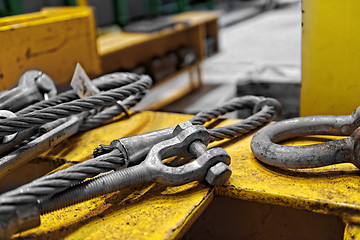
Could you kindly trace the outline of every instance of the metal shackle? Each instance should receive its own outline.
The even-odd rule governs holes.
[[[218,148],[207,149],[206,147],[210,140],[210,135],[204,126],[198,125],[194,125],[189,121],[178,124],[175,128],[173,134],[173,138],[166,140],[155,145],[151,149],[147,157],[142,164],[143,164],[150,168],[153,168],[156,173],[155,181],[165,185],[179,185],[194,181],[203,181],[205,179],[210,185],[220,185],[225,183],[231,175],[231,171],[228,166],[230,163],[230,157],[224,149]],[[186,157],[190,156],[196,158],[196,160],[178,167],[167,166],[161,161],[164,159],[173,156],[179,156]],[[222,172],[218,170],[222,168]]]
[[[342,163],[352,163],[358,168],[360,168],[360,129],[357,128],[360,126],[360,106],[352,115],[338,116],[318,116],[302,117],[285,120],[269,125],[258,131],[254,136],[251,142],[251,148],[256,158],[265,163],[274,166],[282,168],[312,168]],[[308,135],[325,135],[350,136],[350,137],[338,140],[311,145],[297,146],[287,146],[276,143],[296,137],[306,136]]]
[[[211,137],[204,126],[194,126],[189,122],[185,122],[178,125],[174,131],[174,137],[159,143],[153,146],[145,160],[138,165],[133,166],[109,173],[84,182],[76,185],[60,193],[54,195],[49,199],[40,202],[40,212],[44,213],[52,211],[97,197],[112,192],[135,185],[144,184],[151,182],[156,182],[168,186],[180,185],[195,181],[204,181],[214,186],[223,184],[228,180],[231,175],[231,171],[228,165],[230,164],[230,157],[223,148],[219,148],[207,149],[206,145]],[[165,158],[181,154],[181,156],[186,156],[193,154],[197,157],[195,161],[176,167],[167,166],[161,162]]]

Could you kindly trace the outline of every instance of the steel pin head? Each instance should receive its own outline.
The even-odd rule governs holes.
[[[38,88],[44,95],[45,101],[47,97],[48,98],[55,96],[57,94],[57,90],[55,85],[54,83],[49,76],[44,73],[40,72],[39,75],[35,81],[36,85]]]

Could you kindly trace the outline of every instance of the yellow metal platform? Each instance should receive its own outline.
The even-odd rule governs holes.
[[[264,165],[254,158],[250,149],[251,134],[243,138],[215,143],[210,146],[223,146],[232,158],[231,167],[234,173],[225,185],[214,189],[199,183],[192,183],[179,187],[167,187],[155,184],[126,189],[54,212],[41,216],[41,226],[14,236],[14,239],[167,239],[192,239],[192,232],[195,239],[320,239],[338,239],[343,235],[345,239],[360,239],[360,179],[359,170],[349,163],[309,170],[284,170]],[[89,158],[94,148],[101,144],[108,144],[115,139],[172,126],[189,119],[189,115],[174,114],[155,112],[132,113],[130,120],[126,118],[86,133],[73,137],[42,156],[43,159],[54,160],[61,159],[67,163],[57,169],[59,169]],[[292,141],[286,144],[306,144],[324,141],[337,137],[309,137]],[[213,222],[204,224],[210,228],[201,235],[194,233],[211,211],[217,213],[212,216]],[[226,125],[239,120],[225,120],[217,126]],[[268,227],[281,225],[279,232],[274,232],[276,227]],[[258,225],[250,227],[254,220]],[[234,227],[225,229],[228,223]],[[279,212],[275,213],[275,209],[283,209]],[[267,230],[261,233],[260,229]],[[306,227],[294,227],[298,225]]]

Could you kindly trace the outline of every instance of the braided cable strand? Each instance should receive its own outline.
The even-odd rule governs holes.
[[[29,204],[35,204],[40,198],[46,198],[88,178],[92,178],[101,173],[107,172],[124,166],[125,162],[122,153],[117,150],[114,150],[107,153],[79,164],[71,166],[64,171],[60,171],[37,179],[32,182],[14,190],[1,195],[0,202],[0,214],[11,214],[19,206],[23,206]],[[127,97],[124,102],[125,107],[129,108],[133,106],[142,99],[151,83],[150,78],[146,77],[131,80],[122,82],[120,90],[101,93],[101,95],[112,96],[115,94],[121,94]],[[85,127],[92,128],[100,124],[100,121],[104,121],[104,118],[109,119],[121,113],[124,109],[118,109],[109,115],[103,114],[106,109],[94,116],[102,119],[91,122],[92,117]],[[71,90],[66,94],[53,101],[50,105],[57,102],[74,98],[72,95],[76,93]],[[115,80],[104,77],[98,78],[98,82],[106,80],[105,84],[101,86],[109,88],[115,85],[111,83]],[[112,74],[111,77],[118,76],[124,77],[124,74]],[[47,105],[45,104],[40,104],[39,109]],[[116,96],[115,103],[119,97]],[[61,106],[68,105],[63,103]],[[123,86],[127,84],[131,86]],[[112,98],[109,102],[113,102]],[[74,101],[78,103],[82,101]],[[37,113],[45,111],[37,111]],[[97,97],[95,101],[99,99]],[[133,95],[130,94],[137,93]]]
[[[101,90],[104,91],[115,88],[121,87],[137,81],[140,79],[140,76],[136,74],[126,73],[111,73],[92,80],[92,83]],[[55,106],[59,104],[71,101],[79,98],[75,90],[69,90],[59,94],[47,100],[44,100],[36,103],[21,110],[16,113],[18,115],[23,115],[34,111],[43,109],[49,107]]]
[[[253,108],[265,98],[253,96],[245,96],[243,97],[234,98],[219,107],[206,111],[201,112],[197,114],[189,120],[192,124],[197,125],[201,125],[211,120],[227,113],[246,108]]]
[[[92,115],[85,119],[81,126],[80,127],[79,131],[87,131],[98,126],[103,124],[103,123],[112,119],[128,109],[134,106],[145,96],[146,92],[147,91],[144,91],[140,93],[133,96],[131,96],[123,101],[123,107],[118,104],[116,104],[94,115]]]
[[[96,158],[91,159],[82,163],[72,166],[68,168],[40,178],[30,183],[9,192],[2,194],[0,198],[0,214],[10,214],[15,211],[17,207],[29,204],[35,204],[40,201],[44,200],[88,178],[94,177],[101,173],[116,169],[124,166],[125,162],[124,157],[121,152],[116,149],[109,148],[102,152],[100,151],[96,154]],[[237,124],[234,124],[230,126],[222,127],[210,130],[213,140],[219,140],[225,138],[229,138],[244,134],[268,122],[274,117],[276,108],[275,106],[264,105],[259,112]],[[201,124],[221,115],[225,113],[230,112],[243,107],[255,107],[263,101],[263,98],[251,97],[238,98],[231,101],[223,106],[210,111],[197,114],[191,119],[192,123]]]
[[[74,100],[70,102],[60,104],[52,107],[39,110],[13,118],[3,119],[0,120],[0,136],[4,136],[31,128],[39,126],[50,121],[53,121],[59,118],[67,117],[71,115],[80,113],[101,107],[113,105],[116,101],[125,99],[125,98],[143,91],[149,88],[152,82],[148,76],[141,76],[141,78],[136,82],[121,87],[88,97],[81,99]]]
[[[280,110],[281,106],[279,102],[274,99],[261,97],[251,96],[243,96],[245,97],[234,98],[221,106],[208,111],[201,112],[192,117],[189,121],[196,125],[203,124],[211,120],[227,113],[246,108],[250,108],[254,110],[255,113],[247,118],[237,123],[223,127],[219,127],[214,129],[209,129],[211,136],[211,141],[217,141],[222,140],[226,138],[229,139],[241,136],[269,122],[274,119],[276,115]],[[256,112],[257,108],[262,104],[260,111]]]
[[[277,111],[276,111],[279,106],[277,103],[273,106],[265,105],[261,106],[260,111],[240,122],[235,124],[223,127],[219,127],[214,129],[209,130],[211,135],[211,140],[215,141],[224,139],[225,138],[231,138],[241,136],[259,127],[273,119]],[[205,122],[209,121],[212,117],[217,117],[226,113],[245,107],[250,107],[255,110],[263,101],[264,103],[264,98],[260,98],[251,96],[246,97],[234,99],[220,107],[210,111],[200,113],[192,118],[191,121],[198,122]],[[91,168],[91,161],[106,155],[110,155],[114,153],[114,152],[119,153],[118,149],[114,149],[110,146],[104,145],[106,146],[101,147],[94,152],[95,158],[89,161],[84,162],[80,164],[85,166],[89,164],[88,168]],[[51,195],[40,199],[41,202],[46,202]],[[67,168],[61,171],[67,174]],[[53,192],[52,194],[60,193],[59,191]],[[122,157],[123,164],[125,163]],[[91,176],[85,176],[88,178]]]
[[[225,139],[230,139],[241,136],[248,133],[253,130],[254,130],[267,123],[274,119],[276,112],[275,107],[266,105],[261,108],[260,111],[238,123],[233,124],[228,126],[220,127],[213,129],[209,129],[211,136],[211,141],[219,141]]]
[[[112,88],[116,88],[121,87],[128,84],[137,82],[141,78],[140,75],[131,73],[111,73],[95,79],[91,82],[95,84],[94,85],[102,90],[108,90]],[[39,102],[21,110],[17,112],[17,116],[25,115],[34,111],[39,110],[46,108],[50,108],[59,104],[72,101],[79,98],[74,90],[69,90],[55,96],[50,99]],[[26,135],[22,135],[9,143],[2,146],[0,153],[1,154],[11,149],[16,149],[25,145],[30,142],[35,138],[39,137],[39,134],[36,134],[38,126],[33,127],[32,136]],[[98,117],[98,120],[94,122],[92,126],[91,123],[88,127],[83,129],[83,131],[93,128],[101,124],[100,120],[105,119],[103,115],[102,119]],[[120,110],[116,112],[113,111],[113,115],[117,113],[120,114],[121,112]],[[143,94],[141,91],[139,94]],[[92,116],[91,114],[88,118]],[[137,99],[138,101],[141,99]]]
[[[101,173],[107,172],[118,168],[124,166],[124,157],[119,151],[115,150],[114,151],[72,166],[66,168],[66,171],[59,171],[49,175],[44,176],[33,181],[14,190],[2,194],[0,200],[0,215],[5,214],[9,214],[13,211],[15,211],[17,207],[35,203],[42,198],[46,198],[64,190],[71,186],[84,180],[84,179],[94,177]]]

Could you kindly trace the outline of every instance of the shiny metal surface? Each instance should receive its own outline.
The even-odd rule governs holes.
[[[190,148],[192,144],[208,145],[210,138],[210,133],[202,126],[194,126],[188,121],[179,124],[175,129],[173,133],[174,137],[159,143],[152,147],[149,153],[144,161],[138,165],[122,169],[82,183],[52,197],[40,203],[41,213],[46,213],[108,193],[122,189],[133,185],[144,184],[148,182],[156,182],[168,186],[180,185],[194,181],[203,181],[209,169],[219,163],[230,164],[230,157],[223,148],[213,148],[205,152],[197,150],[198,147]],[[196,160],[181,166],[175,167],[166,166],[162,161],[163,159],[174,156],[185,156],[190,154],[188,149],[191,148],[194,154],[198,156]],[[212,181],[209,183],[220,185],[225,183],[228,179],[231,172],[227,171],[222,178],[218,178],[217,181]],[[224,173],[223,171],[213,171],[212,173],[216,175],[220,175]]]
[[[50,78],[50,77],[40,71],[35,70],[31,70],[24,73],[20,78],[16,87],[12,89],[6,91],[0,95],[0,109],[8,110],[14,112],[18,111],[27,106],[39,101],[44,100],[45,96],[49,97],[53,97],[57,94],[57,90],[54,83]]]
[[[282,168],[311,168],[325,166],[335,164],[349,162],[360,168],[359,151],[359,130],[357,129],[360,125],[360,107],[352,115],[344,116],[316,116],[296,118],[282,121],[266,126],[255,134],[251,142],[251,148],[256,158],[265,163],[274,166]],[[322,135],[351,136],[347,138],[313,145],[297,146],[285,146],[278,143],[284,140],[307,135]]]

